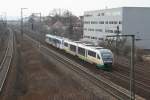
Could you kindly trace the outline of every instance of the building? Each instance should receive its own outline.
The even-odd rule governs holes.
[[[150,8],[146,7],[119,7],[121,8],[116,8],[100,10],[92,11],[88,11],[84,13],[84,26],[83,39],[89,41],[98,42],[106,38],[107,35],[112,35],[117,33],[117,27],[119,27],[119,32],[122,34],[133,34],[137,36],[135,37],[141,40],[137,41],[136,42],[136,46],[143,49],[150,49],[150,26]]]

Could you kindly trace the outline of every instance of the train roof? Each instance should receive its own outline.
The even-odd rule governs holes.
[[[62,37],[49,34],[46,34],[46,37],[49,37],[57,39],[61,41],[62,40],[64,40],[64,38]]]
[[[82,44],[78,44],[79,47],[82,47],[88,50],[95,51],[95,52],[99,52],[100,49],[105,49],[102,47],[90,45],[88,44],[89,45]]]
[[[95,46],[95,45],[88,43],[83,43],[83,45],[88,46]]]
[[[81,41],[73,41],[76,43],[84,43]]]
[[[73,41],[65,40],[65,42],[66,42],[73,45],[83,48],[84,48],[88,50],[95,51],[93,52],[98,52],[105,51],[106,52],[111,50],[107,49],[104,49],[103,47],[92,45],[94,44],[86,43],[75,42]]]
[[[65,40],[63,41],[73,45],[83,48],[88,49],[86,50],[90,50],[96,52],[112,52],[108,49],[106,49],[102,47],[94,45],[90,43],[85,43],[81,41],[73,41],[63,37],[53,35],[49,34],[46,34],[46,38],[47,37],[55,38],[59,40]]]

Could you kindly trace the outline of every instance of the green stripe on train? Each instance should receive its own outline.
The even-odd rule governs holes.
[[[103,65],[99,64],[95,65],[98,66],[96,67],[104,70],[111,71],[112,71],[112,66]]]

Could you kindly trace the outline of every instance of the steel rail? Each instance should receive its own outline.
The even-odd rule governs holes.
[[[116,62],[121,65],[127,65],[123,67],[130,68],[128,67],[130,64],[129,61],[127,59],[119,58],[119,59],[117,59],[117,61],[119,60],[119,62]],[[147,72],[147,73],[150,73],[150,71],[149,70],[144,70],[142,69],[142,65],[139,65],[139,64],[135,63],[135,67],[136,67],[135,71],[144,72],[144,73]],[[120,61],[119,59],[121,59]],[[126,61],[125,61],[126,60]]]
[[[1,67],[0,73],[0,77],[1,75],[0,80],[1,80],[0,83],[0,92],[2,92],[2,89],[3,87],[8,74],[10,67],[13,55],[13,47],[14,47],[13,43],[14,39],[13,34],[11,29],[9,27],[10,37],[9,35],[9,40],[8,44],[7,51],[3,60],[3,64],[2,62],[0,69]]]
[[[141,73],[141,72],[137,71],[139,72],[135,71],[138,72],[136,73],[135,74],[136,77],[140,77],[140,79],[144,79],[145,80],[150,81],[150,79],[144,76],[149,76],[147,75],[142,76],[142,75],[137,73]],[[122,70],[124,70],[124,67],[116,67]],[[129,71],[127,69],[127,72],[126,77],[128,73],[129,75]],[[142,74],[143,73],[145,72],[142,72]],[[127,66],[126,68],[128,68]],[[120,65],[120,64],[119,63],[119,65]],[[150,86],[149,85],[149,87],[150,87]]]
[[[128,100],[130,98],[128,94],[126,94],[125,90],[124,89],[121,90],[124,90],[124,91],[121,91],[119,88],[122,88],[120,87],[118,88],[118,86],[109,81],[108,83],[108,80],[104,79],[101,77],[96,76],[87,70],[83,68],[84,67],[76,63],[71,61],[71,60],[64,57],[65,56],[59,56],[61,55],[53,54],[55,53],[50,51],[50,50],[48,51],[52,53],[50,53],[48,54],[44,52],[40,52],[47,56],[51,56],[50,55],[54,57],[52,58],[54,58],[65,65],[70,69],[76,72],[82,76],[83,77],[87,79],[92,83],[103,89],[110,94],[117,98],[122,100],[125,99],[123,100]],[[41,48],[47,49],[47,50],[49,49],[41,46]]]
[[[0,65],[0,71],[2,68],[4,63],[7,56],[7,51],[8,53],[10,39],[10,34],[9,36],[7,45],[4,56]]]
[[[136,84],[135,85],[139,88],[140,88],[149,93],[150,93],[150,90],[147,88],[150,88],[150,86],[147,85],[143,83],[136,80],[135,79]],[[121,74],[122,73],[120,73],[116,71],[115,70],[115,74],[109,73],[111,75],[115,77],[119,78],[119,79],[127,82],[128,79],[129,81],[129,77],[126,76]],[[128,83],[129,83],[129,82],[128,81]],[[145,87],[145,88],[144,89],[144,87]]]

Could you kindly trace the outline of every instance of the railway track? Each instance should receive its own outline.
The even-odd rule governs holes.
[[[129,68],[130,64],[129,60],[125,59],[126,58],[118,57],[120,58],[115,57],[115,60],[119,62],[116,62],[121,65],[124,65],[125,68]],[[135,62],[135,67],[136,67],[135,71],[141,72],[144,73],[142,72],[146,73],[144,72],[149,73],[150,73],[150,70],[145,70],[144,71],[143,66],[146,66],[141,64]],[[149,65],[145,65],[147,66]],[[149,67],[147,67],[147,68],[148,68]]]
[[[150,88],[149,85],[145,84],[142,82],[138,80],[135,80],[135,92],[141,96],[147,98],[149,98],[150,96],[149,97],[150,92]],[[115,78],[116,79],[120,80],[120,82],[124,83],[129,84],[129,80],[130,80],[128,76],[127,78],[127,76],[120,73],[121,72],[113,71],[113,73],[108,73],[105,75],[109,74],[108,75]],[[126,86],[128,85],[123,85],[125,84],[121,85],[127,89],[128,89],[130,88]]]
[[[149,75],[144,75],[147,73],[140,73],[135,71],[135,79],[142,83],[149,85],[149,83],[150,85],[150,82]],[[120,65],[117,65],[113,68],[117,71],[121,71],[119,72],[121,73],[127,77],[129,77],[129,73],[130,73],[129,69],[127,69],[124,67]],[[149,87],[150,87],[150,86],[147,86]],[[121,67],[120,68],[120,66],[121,66]]]
[[[127,90],[113,83],[107,79],[101,76],[98,76],[91,72],[81,65],[80,65],[77,63],[56,52],[48,48],[36,41],[26,35],[24,36],[29,39],[33,43],[35,47],[39,48],[39,51],[44,55],[48,57],[53,56],[53,58],[57,60],[63,64],[67,67],[80,75],[80,76],[85,78],[95,85],[99,88],[102,88],[103,89],[110,94],[117,98],[122,100],[126,100],[130,99],[130,92]],[[136,95],[136,99],[139,100],[137,99],[141,100],[141,97],[140,97]]]
[[[2,44],[7,46],[3,46],[3,51],[1,51],[1,53],[0,56],[1,54],[0,58],[0,62],[2,62],[7,50],[8,45],[7,47],[9,39],[10,38],[7,38],[4,43],[5,44]]]
[[[4,85],[5,81],[7,77],[7,75],[9,71],[10,66],[13,55],[13,40],[14,42],[13,34],[11,29],[9,29],[9,34],[10,32],[9,37],[9,39],[6,51],[2,61],[0,64],[0,92],[2,92],[2,89]]]

